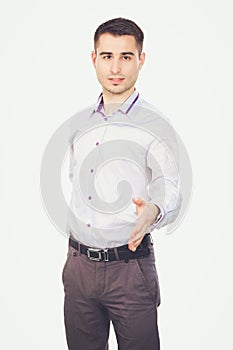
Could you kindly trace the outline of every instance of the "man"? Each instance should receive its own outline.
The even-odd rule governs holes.
[[[108,21],[99,26],[95,33],[92,60],[102,91],[97,103],[94,107],[75,115],[71,124],[70,149],[70,177],[73,187],[67,226],[69,237],[69,246],[67,258],[62,274],[65,293],[64,313],[67,342],[69,350],[108,350],[109,325],[112,320],[118,344],[120,350],[159,350],[160,346],[157,318],[157,308],[160,303],[160,291],[155,264],[154,249],[150,234],[153,229],[162,227],[175,220],[178,214],[181,202],[175,137],[172,129],[165,118],[142,98],[134,86],[145,60],[145,54],[142,50],[144,34],[134,21],[122,18],[117,18]]]

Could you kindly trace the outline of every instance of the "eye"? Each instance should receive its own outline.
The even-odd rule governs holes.
[[[111,58],[111,55],[105,55],[104,54],[103,59],[107,60]]]
[[[122,56],[122,59],[125,60],[130,60],[132,58],[129,56]]]

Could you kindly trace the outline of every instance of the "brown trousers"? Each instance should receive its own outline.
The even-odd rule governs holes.
[[[138,259],[113,261],[109,262],[89,260],[86,255],[81,254],[69,245],[67,257],[62,274],[65,295],[64,306],[64,314],[66,337],[69,350],[109,350],[108,344],[110,321],[111,320],[114,328],[119,350],[160,350],[160,345],[157,321],[157,308],[160,303],[160,294],[158,278],[155,263],[154,250],[153,245],[149,242],[150,250],[150,255]]]

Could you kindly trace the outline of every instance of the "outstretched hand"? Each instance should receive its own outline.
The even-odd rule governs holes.
[[[133,202],[136,206],[136,210],[138,217],[136,225],[132,232],[131,231],[130,239],[128,242],[128,248],[132,251],[134,252],[140,244],[142,242],[143,238],[147,232],[148,228],[157,217],[159,213],[159,209],[155,204],[146,202],[146,201],[141,198],[135,198],[135,196],[132,200]]]

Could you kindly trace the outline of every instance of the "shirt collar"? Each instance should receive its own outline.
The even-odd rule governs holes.
[[[117,110],[117,111],[121,111],[122,113],[127,115],[137,101],[139,97],[139,92],[135,89],[133,93],[129,96],[127,100],[123,102],[123,103]],[[94,108],[92,115],[97,112],[101,113],[104,117],[105,115],[105,114],[103,106],[103,97],[102,93],[101,93]]]

